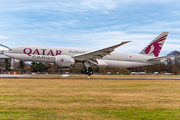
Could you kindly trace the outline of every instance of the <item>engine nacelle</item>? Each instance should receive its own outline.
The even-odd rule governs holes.
[[[58,69],[62,69],[66,70],[70,69],[71,65],[73,65],[75,63],[74,59],[69,56],[65,55],[59,55],[57,56],[56,57],[56,64]]]

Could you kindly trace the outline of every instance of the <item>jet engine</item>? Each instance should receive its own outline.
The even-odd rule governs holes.
[[[74,65],[75,61],[72,57],[71,59],[71,56],[63,55],[60,55],[56,56],[56,64],[58,69],[69,70],[72,65]]]

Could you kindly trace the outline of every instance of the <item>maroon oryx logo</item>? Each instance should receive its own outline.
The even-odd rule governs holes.
[[[59,60],[62,62],[64,61],[64,58]]]
[[[167,35],[164,36],[158,39],[152,43],[146,48],[144,52],[147,54],[149,53],[153,53],[157,58],[159,54],[162,47],[163,43],[167,36]]]

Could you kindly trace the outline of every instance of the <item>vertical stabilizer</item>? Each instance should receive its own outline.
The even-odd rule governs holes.
[[[168,34],[168,32],[163,32],[159,35],[151,42],[139,53],[142,54],[146,54],[151,56],[158,57],[159,54],[162,48]]]

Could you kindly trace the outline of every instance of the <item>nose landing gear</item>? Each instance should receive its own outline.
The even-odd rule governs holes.
[[[20,64],[19,65],[18,63],[17,68],[20,68]]]

